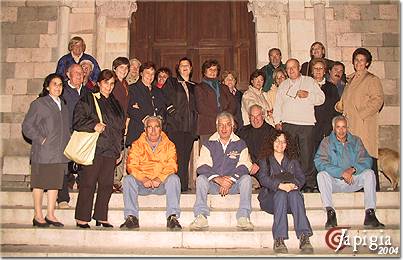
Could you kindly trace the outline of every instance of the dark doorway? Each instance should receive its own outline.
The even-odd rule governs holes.
[[[201,76],[201,65],[207,58],[214,58],[218,60],[223,70],[230,69],[238,71],[238,86],[242,89],[247,89],[249,78],[252,71],[256,69],[255,30],[252,13],[247,12],[247,1],[219,1],[215,2],[211,1],[198,2],[194,1],[182,2],[159,2],[137,1],[138,10],[132,14],[132,22],[130,26],[130,58],[135,57],[142,61],[152,61],[158,66],[168,66],[174,73],[174,66],[179,59],[185,56],[189,57],[193,63],[193,80],[199,83]]]

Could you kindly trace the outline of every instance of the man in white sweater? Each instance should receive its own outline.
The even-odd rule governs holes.
[[[314,113],[314,106],[323,104],[325,100],[325,96],[317,83],[310,77],[301,75],[299,61],[291,58],[286,63],[286,70],[289,78],[282,82],[276,94],[276,101],[273,110],[273,116],[276,128],[286,131],[294,138],[299,148],[300,161],[306,177],[306,182],[304,188],[304,192],[314,192],[317,186],[313,162],[314,151],[312,134],[313,127],[316,121]]]

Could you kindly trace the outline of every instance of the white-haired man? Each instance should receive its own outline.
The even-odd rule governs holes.
[[[199,175],[196,180],[196,201],[194,205],[194,214],[196,218],[190,225],[190,230],[204,230],[208,228],[207,216],[211,213],[207,203],[207,194],[219,194],[223,196],[240,193],[240,204],[236,215],[237,219],[237,227],[241,230],[253,230],[254,226],[250,221],[251,205],[252,183],[251,177],[249,174],[252,165],[249,156],[248,149],[245,142],[234,134],[234,119],[231,113],[223,112],[216,117],[216,124],[217,132],[212,135],[202,146],[197,163],[197,174]]]

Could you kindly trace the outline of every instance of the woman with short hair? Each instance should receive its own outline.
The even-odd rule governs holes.
[[[83,60],[89,60],[93,63],[94,67],[92,73],[90,74],[90,78],[93,82],[97,82],[98,75],[100,72],[100,68],[95,58],[89,54],[85,53],[86,45],[82,37],[76,36],[71,38],[68,44],[68,49],[69,53],[65,55],[60,58],[57,64],[56,73],[63,76],[64,80],[67,82],[68,78],[66,74],[68,68],[73,64],[79,64]]]
[[[384,103],[384,95],[382,85],[379,77],[369,72],[368,69],[372,62],[372,55],[366,48],[357,48],[352,55],[352,61],[355,72],[347,77],[347,83],[340,100],[336,105],[336,110],[342,113],[349,119],[349,129],[353,135],[357,135],[361,138],[366,149],[373,160],[373,167],[377,180],[376,190],[379,191],[379,180],[377,163],[378,153],[379,131],[379,123],[378,119],[380,111]]]
[[[242,104],[241,108],[244,125],[248,125],[250,123],[249,116],[249,110],[252,105],[256,104],[260,105],[263,109],[263,114],[266,122],[273,126],[274,126],[274,122],[272,114],[273,112],[273,104],[269,103],[263,91],[263,87],[265,82],[265,73],[261,70],[255,70],[250,76],[250,84],[248,88],[244,93],[242,99]]]
[[[112,93],[114,87],[115,75],[112,70],[106,69],[100,73],[97,84],[99,91],[98,93],[89,93],[79,100],[74,110],[73,125],[74,130],[82,132],[96,132],[100,133],[96,143],[96,147],[95,154],[92,165],[82,166],[82,173],[80,177],[80,187],[75,212],[76,226],[82,228],[90,228],[89,223],[91,220],[91,216],[94,194],[97,187],[97,193],[94,211],[92,218],[96,220],[96,226],[102,226],[108,228],[113,227],[108,221],[108,206],[112,191],[115,165],[121,161],[120,153],[123,147],[124,113],[122,108],[117,100]],[[97,114],[95,100],[98,104],[102,117],[102,123]]]
[[[65,148],[70,138],[70,127],[69,112],[66,104],[61,97],[63,86],[63,79],[61,75],[52,73],[45,78],[42,91],[37,99],[32,102],[22,124],[22,130],[24,135],[32,141],[32,146],[30,159],[31,163],[31,187],[33,192],[34,206],[34,211],[33,226],[42,227],[47,227],[51,225],[58,227],[65,226],[54,216],[58,190],[62,188],[64,175],[67,173],[67,165],[69,161],[63,154]],[[44,219],[42,212],[42,203],[44,190],[47,190],[48,199],[47,206],[47,214]]]

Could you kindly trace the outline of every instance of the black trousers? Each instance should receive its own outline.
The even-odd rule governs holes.
[[[312,188],[316,186],[316,178],[314,168],[314,161],[313,163],[314,154],[313,125],[299,125],[284,123],[282,125],[284,131],[288,132],[294,140],[298,148],[299,156],[300,161],[302,169],[305,173],[306,179],[305,187],[309,187]]]
[[[93,165],[83,166],[82,173],[80,177],[80,186],[75,213],[75,219],[90,222],[94,196],[97,184],[98,184],[96,200],[94,210],[93,219],[103,221],[108,221],[108,206],[112,191],[116,158],[113,158],[96,155],[93,161]]]
[[[374,171],[376,180],[376,191],[380,191],[379,173],[378,170],[377,159],[373,157],[371,157],[373,161],[372,170]]]
[[[194,139],[192,134],[188,132],[176,131],[178,132],[172,132],[168,134],[169,139],[175,144],[177,156],[178,168],[178,175],[180,179],[181,185],[181,191],[187,191],[189,186],[189,164],[191,153],[193,146]]]

